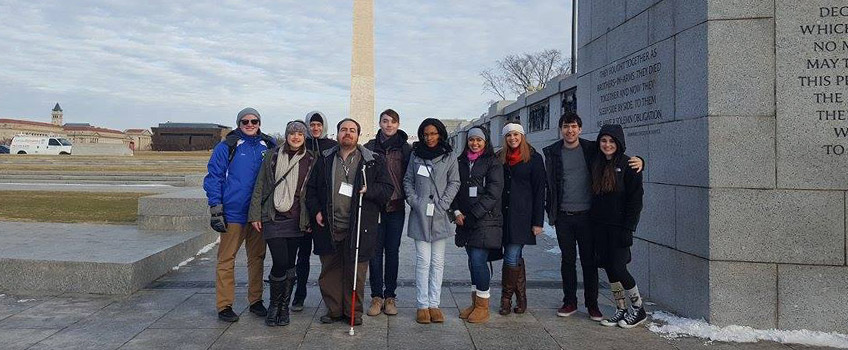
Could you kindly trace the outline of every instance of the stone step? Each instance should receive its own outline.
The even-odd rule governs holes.
[[[186,232],[140,230],[135,226],[44,223],[0,222],[0,272],[0,288],[3,292],[14,293],[39,292],[65,293],[130,294],[169,272],[173,267],[194,256],[203,248],[217,240],[217,234],[209,230]]]
[[[202,230],[209,230],[209,209],[205,192],[202,188],[193,188],[188,190],[143,197],[139,198],[138,207],[138,217],[137,224],[140,229],[151,230],[191,231]]]

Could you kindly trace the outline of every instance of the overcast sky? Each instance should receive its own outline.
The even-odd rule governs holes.
[[[58,101],[64,109],[64,122],[84,122],[116,129],[147,128],[166,121],[211,122],[232,126],[237,112],[244,106],[254,106],[262,114],[264,132],[281,131],[288,120],[302,117],[310,110],[319,109],[329,116],[332,125],[348,113],[349,102],[352,0],[302,1],[160,1],[156,0],[62,1],[0,1],[0,117],[50,122],[50,109]],[[390,107],[401,113],[402,128],[413,131],[424,117],[472,119],[487,111],[487,102],[496,98],[491,93],[484,93],[479,72],[505,55],[554,48],[570,56],[570,1],[556,0],[513,1],[490,0],[434,1],[375,0],[376,113]]]

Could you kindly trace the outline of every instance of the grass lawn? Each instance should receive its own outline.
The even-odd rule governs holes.
[[[0,191],[0,221],[23,221],[77,223],[103,223],[130,224],[136,222],[138,197],[152,195],[148,193],[109,193],[75,192],[21,191]]]

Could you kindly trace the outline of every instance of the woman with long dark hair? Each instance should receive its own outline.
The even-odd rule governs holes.
[[[444,316],[439,307],[444,264],[445,245],[448,239],[455,235],[455,228],[449,216],[450,206],[460,186],[457,162],[447,138],[447,132],[443,123],[437,119],[427,117],[418,128],[419,141],[414,143],[412,154],[403,181],[407,202],[410,206],[410,215],[407,228],[408,236],[414,240],[416,251],[416,269],[417,309],[416,322],[424,324],[444,322]]]
[[[304,122],[297,120],[287,123],[284,144],[266,152],[252,193],[248,219],[257,232],[261,232],[270,250],[273,263],[269,276],[270,292],[270,303],[265,322],[267,326],[284,326],[289,324],[289,304],[293,288],[296,282],[296,272],[295,263],[300,242],[308,230],[309,220],[305,204],[306,196],[305,186],[316,159],[314,151],[307,150],[305,146],[307,127]]]
[[[616,313],[609,318],[601,321],[604,326],[619,326],[623,328],[632,328],[645,321],[646,315],[636,281],[626,268],[631,259],[630,247],[633,242],[633,233],[636,229],[641,214],[643,192],[642,175],[627,165],[628,156],[624,154],[626,147],[623,129],[620,125],[604,125],[599,132],[597,140],[599,149],[592,167],[592,188],[593,196],[590,216],[596,241],[595,246],[600,266],[606,271],[616,305]],[[631,307],[626,309],[625,293],[630,301]]]
[[[526,270],[522,253],[524,245],[536,245],[536,237],[543,232],[546,177],[542,156],[526,141],[524,129],[520,124],[510,123],[505,125],[502,131],[505,146],[501,149],[498,155],[504,167],[504,187],[502,199],[504,220],[503,229],[503,270],[501,303],[499,313],[505,315],[514,312],[518,314],[524,313],[527,307],[526,288]],[[513,293],[516,297],[516,307],[512,309],[511,302]]]
[[[498,256],[502,247],[502,225],[501,200],[504,183],[503,165],[496,156],[490,143],[488,130],[482,127],[473,127],[467,131],[465,150],[458,157],[459,174],[461,186],[452,206],[457,225],[455,241],[457,246],[465,247],[468,257],[468,262],[473,288],[471,295],[472,305],[460,311],[460,318],[465,319],[470,323],[483,323],[489,319],[490,271],[487,265],[490,256]]]

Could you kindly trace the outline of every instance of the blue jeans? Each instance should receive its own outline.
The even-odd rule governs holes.
[[[508,244],[504,246],[504,265],[511,267],[517,267],[522,257],[522,250],[524,245],[520,244]]]
[[[468,257],[468,263],[471,276],[471,280],[476,289],[480,291],[489,291],[491,275],[487,265],[488,260],[489,250],[484,248],[470,247],[466,245],[466,250]]]
[[[440,304],[441,287],[442,283],[444,266],[444,258],[446,243],[449,238],[445,238],[433,242],[415,241],[416,255],[416,262],[415,273],[416,275],[417,305],[418,309],[438,308]]]
[[[372,297],[391,298],[396,298],[396,293],[399,259],[399,250],[405,218],[405,210],[398,210],[393,212],[381,212],[381,221],[377,229],[378,237],[377,244],[374,257],[369,261],[369,279]],[[385,251],[385,269],[384,271],[383,256]]]

